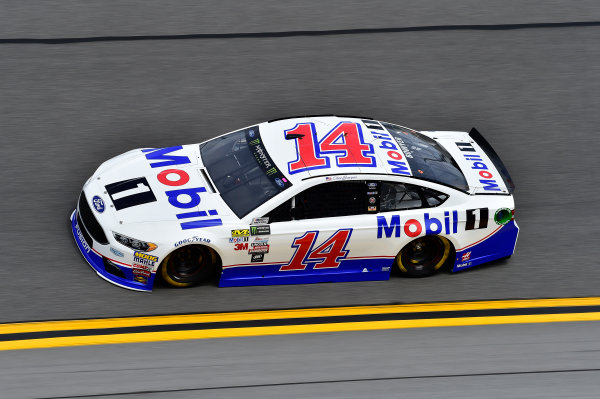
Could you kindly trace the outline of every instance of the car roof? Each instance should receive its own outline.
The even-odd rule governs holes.
[[[282,172],[294,183],[313,177],[326,176],[344,174],[348,175],[357,174],[372,174],[395,175],[392,171],[393,167],[387,162],[389,149],[381,148],[381,134],[386,134],[379,121],[367,118],[338,116],[307,116],[274,120],[260,124],[259,129],[262,140],[270,156]],[[328,166],[316,169],[304,170],[296,172],[290,170],[289,163],[298,160],[297,139],[286,139],[286,131],[294,130],[299,124],[311,124],[316,132],[317,140],[320,140],[339,125],[345,122],[356,123],[363,142],[371,145],[374,151],[368,154],[376,159],[375,165],[369,166],[340,166],[336,161],[337,154],[331,154]],[[405,156],[399,148],[395,149]]]

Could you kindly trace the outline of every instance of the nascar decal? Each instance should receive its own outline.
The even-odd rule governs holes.
[[[156,198],[146,178],[142,177],[121,181],[106,185],[105,188],[111,199],[117,211],[123,209],[156,201]]]
[[[373,167],[377,166],[372,145],[364,141],[360,123],[341,122],[319,140],[314,123],[300,123],[291,129],[284,130],[284,137],[288,140],[295,140],[297,157],[294,161],[288,162],[288,172],[291,174],[330,167],[330,154],[335,155],[336,165],[340,167]]]
[[[480,177],[479,182],[483,184],[484,191],[502,191],[498,184],[496,178],[489,169],[487,165],[483,161],[482,157],[478,154],[476,149],[468,142],[455,142],[459,150],[463,153],[463,157],[471,164],[471,169],[477,170]]]
[[[400,215],[392,215],[391,217],[383,216],[377,216],[377,238],[401,237],[402,232],[408,237],[416,237],[424,233],[425,235],[434,234],[439,234],[443,232],[448,235],[457,233],[458,217],[458,211],[452,211],[451,216],[449,211],[445,211],[443,220],[433,217],[427,212],[424,213],[422,221],[415,219],[407,219],[402,225]]]
[[[377,125],[380,129],[374,129],[378,131],[370,131],[371,136],[378,140],[378,147],[384,151],[386,157],[386,161],[390,169],[391,173],[408,176],[412,176],[411,170],[406,158],[411,157],[410,152],[402,140],[394,137],[389,132],[380,131],[381,127],[378,123]],[[375,121],[362,121],[372,130],[375,125]]]
[[[158,168],[191,163],[190,159],[186,156],[171,154],[174,152],[181,150],[182,146],[171,147],[158,149],[144,149],[145,157],[149,161],[152,168]],[[192,187],[188,188],[181,188],[169,190],[165,192],[169,203],[173,207],[184,210],[198,207],[201,202],[200,193],[206,192],[206,187]],[[210,216],[217,216],[218,212],[214,209],[197,211],[181,212],[176,215],[177,219],[197,219],[195,220],[181,222],[180,225],[182,230],[219,226],[223,224],[221,218],[206,218]],[[189,181],[190,177],[186,171],[179,169],[165,169],[158,173],[156,177],[159,183],[169,188],[185,186]],[[181,201],[182,198],[187,201]]]
[[[312,265],[314,269],[333,268],[338,268],[342,260],[346,258],[350,250],[345,249],[353,231],[352,227],[347,229],[341,229],[337,231],[323,242],[317,248],[313,249],[319,233],[318,231],[307,231],[304,235],[295,238],[291,246],[296,249],[294,254],[288,263],[280,267],[279,271],[305,270],[307,266]]]

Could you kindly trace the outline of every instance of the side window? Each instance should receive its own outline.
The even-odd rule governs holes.
[[[382,212],[411,209],[420,208],[424,206],[418,188],[409,184],[386,182],[381,182],[380,207],[380,211]]]
[[[291,210],[292,206],[292,199],[286,201],[264,216],[269,217],[269,223],[278,222],[292,221],[292,214]]]
[[[325,183],[315,186],[297,195],[295,199],[295,209],[294,213],[295,219],[307,219],[365,214],[368,210],[367,191],[367,184],[363,181],[358,181],[350,182],[344,181],[340,182]]]
[[[423,188],[422,191],[428,206],[431,207],[435,207],[440,205],[448,199],[449,195],[440,192],[432,189],[427,188]]]

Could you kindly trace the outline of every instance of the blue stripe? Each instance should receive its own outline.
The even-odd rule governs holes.
[[[206,217],[207,215],[208,214],[204,211],[196,211],[192,212],[182,213],[176,215],[178,219],[188,218],[195,217]]]
[[[205,220],[193,221],[179,224],[183,230],[201,228],[217,226],[219,226],[223,225],[223,223],[221,219],[207,219]]]

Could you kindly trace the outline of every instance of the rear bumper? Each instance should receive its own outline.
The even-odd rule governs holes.
[[[488,262],[510,256],[514,253],[519,231],[519,227],[514,219],[508,223],[497,228],[492,234],[477,242],[456,250],[455,264],[452,270],[454,272],[466,269]]]
[[[155,277],[155,273],[151,273],[146,283],[142,283],[135,281],[131,266],[106,257],[94,250],[93,243],[88,243],[85,239],[80,229],[77,219],[77,211],[75,210],[70,217],[73,236],[80,251],[87,262],[100,277],[118,286],[132,290],[150,292],[152,289]],[[110,262],[121,271],[124,278],[120,277],[108,272],[105,265],[106,260]]]

